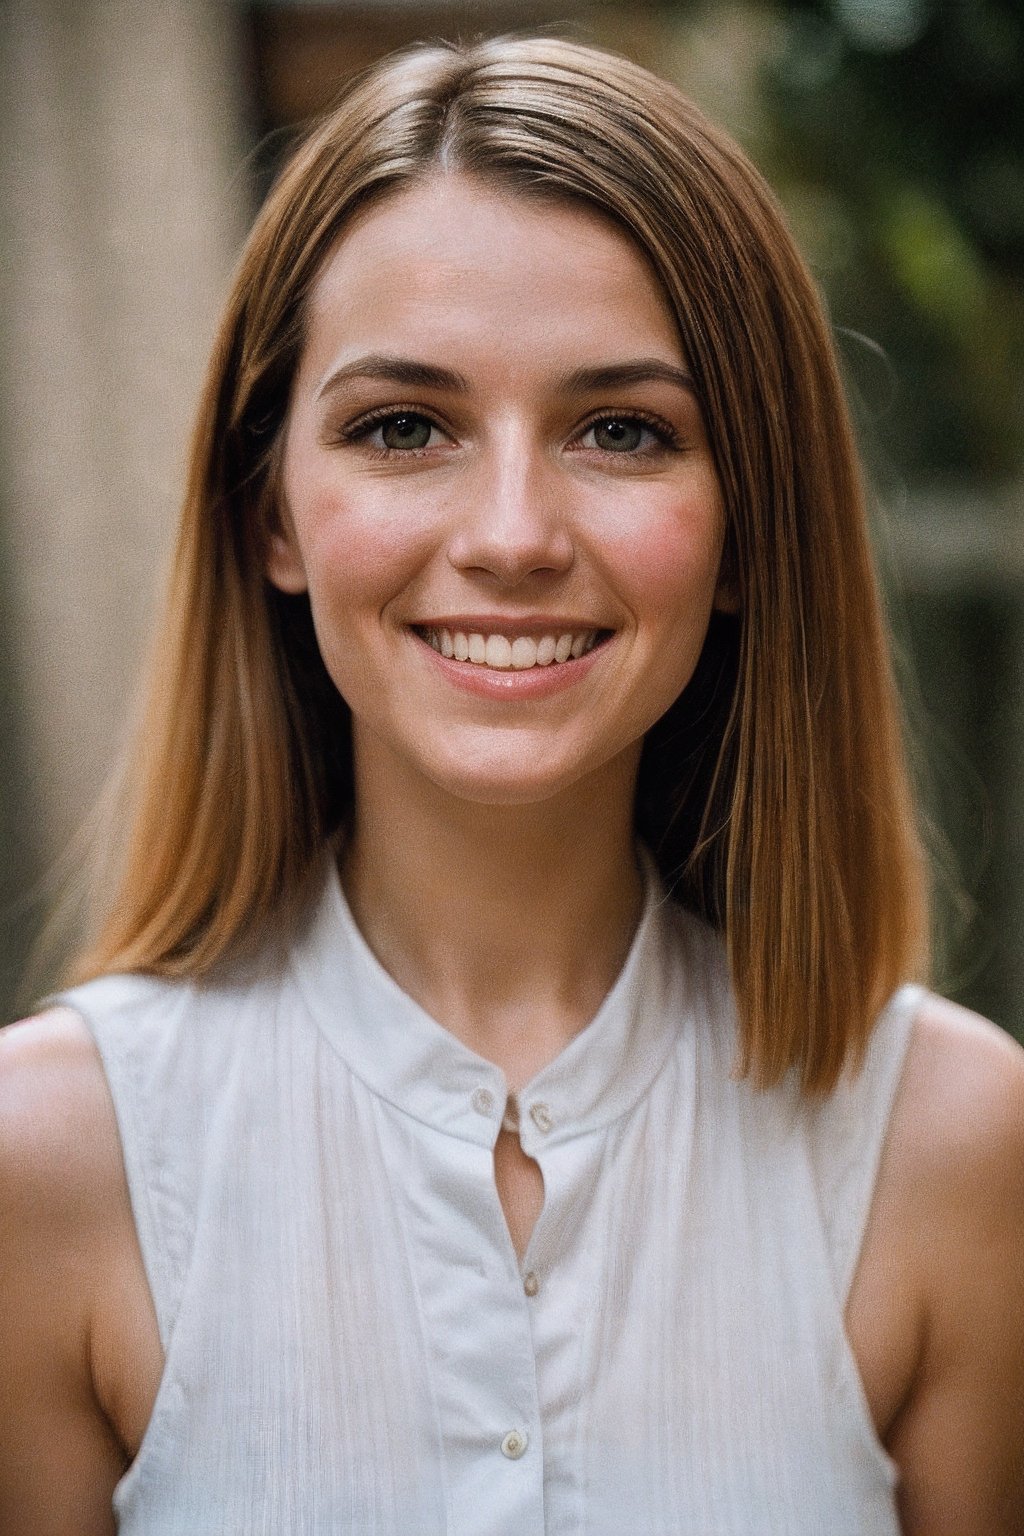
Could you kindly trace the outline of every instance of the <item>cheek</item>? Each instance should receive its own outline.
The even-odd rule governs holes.
[[[382,498],[371,498],[324,489],[306,498],[295,520],[303,547],[313,609],[340,621],[379,611],[411,581],[430,553],[431,533],[428,520]]]
[[[716,483],[702,484],[690,495],[678,492],[647,503],[627,538],[625,529],[621,529],[616,563],[620,574],[620,591],[635,618],[644,658],[644,683],[634,691],[630,705],[633,727],[641,735],[672,705],[691,680],[701,654],[717,594],[723,541],[723,521]]]
[[[334,684],[355,713],[369,708],[379,692],[381,617],[390,603],[410,585],[429,554],[430,542],[425,518],[414,519],[388,498],[357,493],[349,487],[295,481],[288,488],[291,516],[305,571],[307,592],[318,645],[326,668]]]
[[[715,600],[723,545],[723,522],[716,487],[702,485],[691,495],[677,493],[660,497],[620,518],[608,547],[621,578],[623,594],[641,625],[676,628],[681,634],[699,631],[701,639]]]

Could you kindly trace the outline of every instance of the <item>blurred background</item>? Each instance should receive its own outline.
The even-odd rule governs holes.
[[[0,1017],[25,1004],[25,959],[67,870],[66,851],[97,797],[123,736],[174,527],[191,412],[222,297],[247,224],[298,127],[329,105],[348,74],[406,42],[541,27],[613,48],[675,80],[735,135],[776,187],[830,305],[872,484],[876,542],[889,601],[914,756],[940,871],[941,987],[1024,1038],[1024,167],[1024,14],[1019,0],[811,0],[717,4],[492,0],[287,3],[283,0],[5,0],[0,15]]]

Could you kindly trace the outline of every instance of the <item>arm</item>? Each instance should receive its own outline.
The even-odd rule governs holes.
[[[127,1459],[96,1396],[93,1375],[93,1325],[104,1274],[108,1273],[123,1178],[116,1127],[98,1054],[81,1020],[66,1010],[0,1032],[0,1500],[0,1536],[113,1536],[112,1492]]]
[[[951,1004],[931,998],[915,1028],[893,1138],[901,1154],[906,1185],[907,1249],[921,1300],[922,1350],[910,1391],[889,1433],[889,1449],[901,1470],[900,1513],[905,1536],[1020,1536],[1024,1529],[1024,1052],[991,1026]]]

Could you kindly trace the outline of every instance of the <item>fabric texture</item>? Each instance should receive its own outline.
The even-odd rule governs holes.
[[[898,1536],[894,1466],[876,1438],[842,1320],[919,990],[902,988],[878,1021],[862,1073],[821,1104],[804,1102],[791,1080],[767,1094],[734,1077],[736,1021],[719,938],[665,898],[653,876],[628,961],[593,1022],[510,1103],[503,1074],[426,1015],[384,972],[357,930],[332,867],[320,902],[285,960],[197,985],[130,976],[99,979],[62,996],[87,1022],[102,1057],[115,1108],[134,1214],[167,1362],[141,1452],[117,1487],[114,1504],[121,1536],[822,1536]],[[521,1264],[512,1247],[493,1179],[493,1145],[505,1114],[518,1115],[523,1148],[543,1170],[545,1203]]]

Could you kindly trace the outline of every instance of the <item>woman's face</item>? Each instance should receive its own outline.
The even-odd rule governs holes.
[[[267,574],[283,591],[307,591],[326,668],[350,707],[359,770],[407,783],[410,772],[464,799],[507,804],[544,800],[599,772],[616,776],[636,762],[643,734],[674,701],[692,675],[719,591],[724,516],[715,469],[673,318],[643,255],[614,225],[581,206],[531,203],[456,175],[439,175],[365,212],[345,233],[314,285],[286,431],[281,522],[272,539]]]

